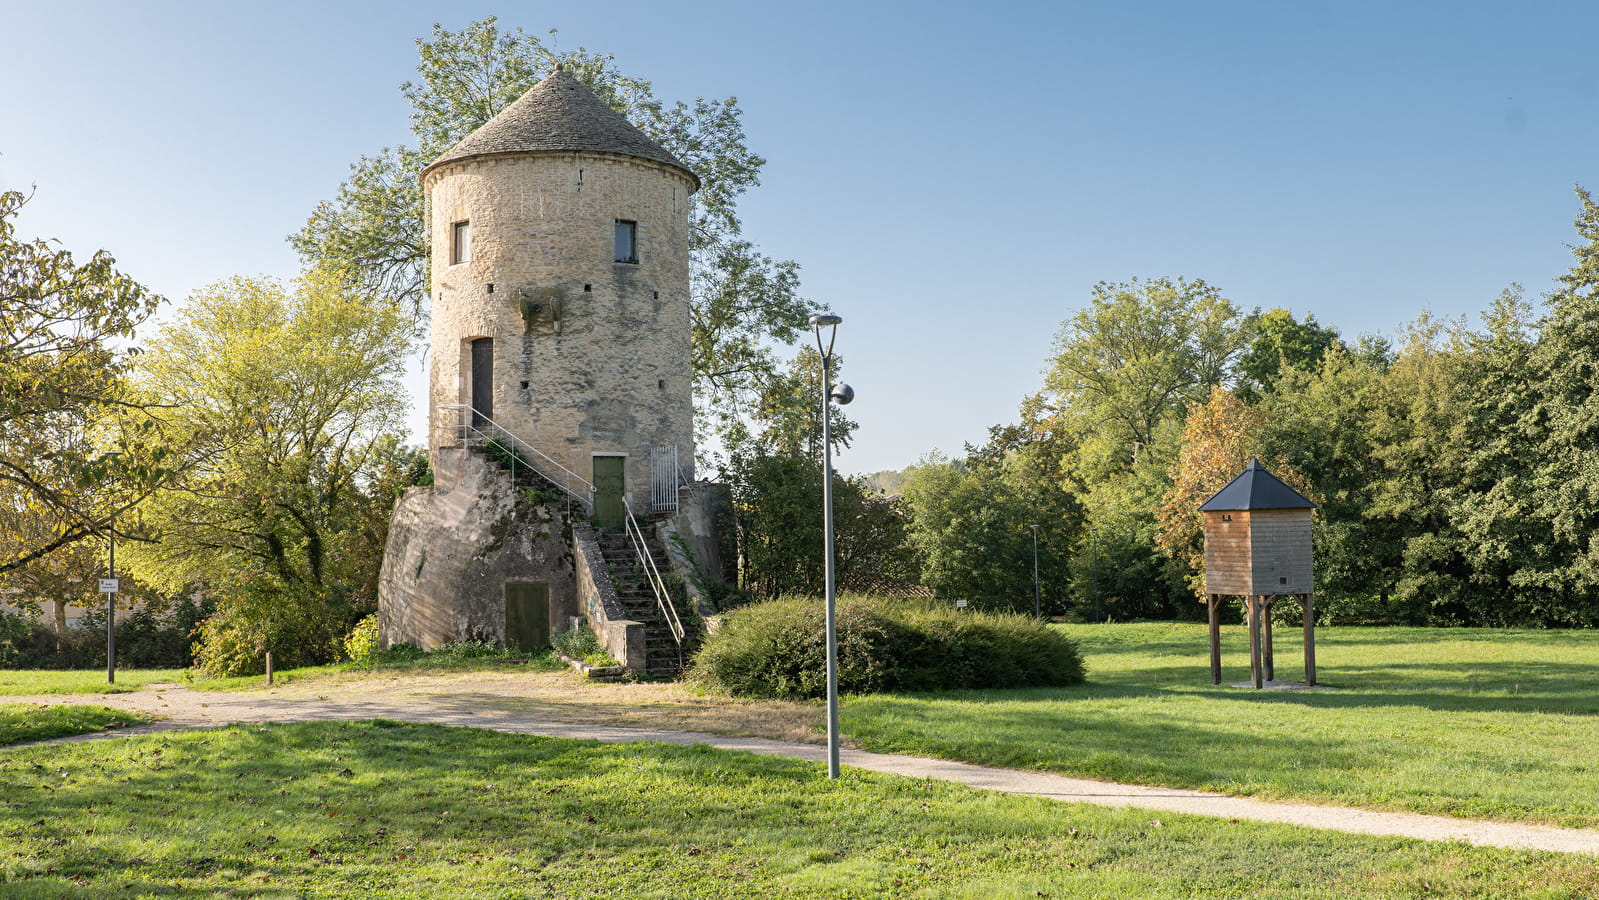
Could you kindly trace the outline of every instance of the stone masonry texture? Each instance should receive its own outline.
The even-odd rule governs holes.
[[[395,510],[380,592],[380,618],[385,642],[411,641],[427,645],[468,636],[504,639],[503,582],[532,579],[550,584],[551,624],[557,630],[580,608],[568,531],[560,522],[529,522],[516,508],[518,492],[461,445],[462,407],[473,402],[472,343],[492,340],[491,415],[495,422],[571,473],[568,477],[535,458],[537,468],[580,495],[586,494],[597,456],[624,457],[624,490],[636,512],[651,509],[651,448],[675,445],[682,477],[692,479],[694,461],[688,206],[699,181],[683,164],[612,110],[568,74],[559,70],[422,171],[432,252],[429,445],[437,484],[408,494]],[[637,223],[635,260],[616,261],[617,223]],[[470,236],[470,253],[457,263],[451,247],[462,223]]]

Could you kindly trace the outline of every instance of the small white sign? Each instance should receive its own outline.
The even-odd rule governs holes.
[[[120,578],[99,578],[99,592],[105,594],[114,594],[120,592]]]
[[[963,599],[956,601],[956,608],[966,608],[968,605],[968,601]]]

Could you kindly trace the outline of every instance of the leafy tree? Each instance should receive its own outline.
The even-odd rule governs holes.
[[[189,465],[185,477],[142,507],[159,541],[132,551],[130,561],[143,579],[170,591],[200,582],[221,596],[217,614],[205,625],[200,660],[213,671],[238,672],[258,666],[262,651],[271,650],[286,664],[330,659],[350,622],[371,606],[381,543],[373,522],[385,518],[395,494],[388,475],[395,444],[383,435],[400,424],[404,403],[398,380],[415,326],[397,307],[372,302],[336,275],[312,271],[289,289],[270,279],[234,278],[201,290],[153,341],[137,372],[137,385],[147,402],[160,405],[160,426],[173,442],[186,448]]]
[[[761,387],[780,368],[771,343],[790,344],[803,332],[810,309],[798,295],[798,265],[771,259],[743,236],[736,201],[757,183],[764,160],[747,148],[736,98],[664,104],[654,97],[651,82],[620,73],[611,57],[580,48],[561,54],[519,28],[506,32],[492,16],[454,32],[436,24],[429,40],[419,40],[419,80],[401,86],[412,107],[411,125],[418,146],[389,148],[357,162],[335,198],[318,205],[304,228],[289,240],[307,263],[333,266],[350,272],[364,291],[421,312],[427,305],[429,243],[422,212],[424,199],[415,174],[560,65],[699,175],[703,186],[690,199],[690,233],[694,371],[703,427],[724,428],[737,421]]]
[[[1197,508],[1244,470],[1250,459],[1265,455],[1260,449],[1268,415],[1264,409],[1252,407],[1224,388],[1216,387],[1205,404],[1194,407],[1185,422],[1180,453],[1170,472],[1172,483],[1154,514],[1159,531],[1156,544],[1168,555],[1185,564],[1192,574],[1188,581],[1197,596],[1204,595],[1204,553],[1203,518]],[[1281,458],[1268,458],[1265,465],[1277,477],[1314,501],[1317,495],[1306,479]]]
[[[1204,607],[1193,602],[1184,567],[1156,549],[1157,528],[1150,509],[1108,500],[1105,495],[1119,492],[1102,490],[1089,501],[1099,504],[1071,562],[1074,594],[1084,617],[1093,621],[1145,619],[1201,619]]]
[[[1161,425],[1181,421],[1191,403],[1202,401],[1211,388],[1227,381],[1248,338],[1238,309],[1203,280],[1136,279],[1124,284],[1097,283],[1089,304],[1062,325],[1046,377],[1041,405],[1055,416],[1054,428],[1063,428],[1081,440],[1079,470],[1088,481],[1127,472],[1156,441]]]
[[[878,493],[889,496],[896,496],[900,494],[903,482],[904,470],[881,470],[875,472],[867,473],[862,476],[869,488]]]
[[[1502,472],[1504,446],[1515,439],[1492,407],[1506,399],[1492,395],[1511,383],[1501,378],[1487,391],[1488,373],[1498,370],[1510,379],[1523,364],[1513,362],[1511,331],[1494,336],[1473,333],[1462,323],[1424,317],[1406,328],[1399,351],[1375,355],[1332,350],[1316,370],[1286,369],[1273,391],[1262,398],[1271,413],[1261,444],[1307,475],[1320,491],[1316,535],[1317,586],[1331,620],[1428,624],[1504,624],[1508,584],[1481,566],[1486,557],[1464,525],[1474,515],[1483,535],[1484,496]],[[1500,312],[1515,318],[1519,300],[1501,299]]]
[[[911,516],[910,539],[921,563],[924,584],[948,600],[966,600],[984,608],[1032,611],[1034,604],[1033,525],[1038,525],[1039,569],[1043,608],[1052,613],[1066,610],[1070,580],[1069,560],[1082,528],[1082,514],[1073,496],[1061,490],[1050,467],[1051,449],[1044,440],[1005,451],[995,447],[975,448],[967,462],[953,462],[935,453],[905,471],[903,494]],[[1002,444],[1010,432],[1002,427],[992,431]]]
[[[1399,550],[1395,601],[1411,614],[1436,623],[1463,624],[1472,621],[1472,568],[1465,554],[1465,543],[1447,502],[1448,492],[1462,484],[1470,400],[1469,386],[1477,368],[1462,322],[1438,322],[1425,315],[1410,327],[1396,361],[1384,374],[1367,427],[1372,437],[1372,457],[1381,467],[1380,477],[1371,485],[1366,517],[1387,527],[1392,545]]]
[[[723,442],[729,454],[799,455],[818,461],[822,455],[821,393],[822,369],[820,352],[804,346],[784,369],[774,371],[754,395],[745,413],[723,432]],[[834,451],[848,446],[858,424],[847,416],[843,407],[830,401],[827,405],[830,435]],[[838,380],[843,367],[843,357],[835,353],[831,370],[834,381]]]
[[[734,457],[731,478],[744,588],[768,599],[788,594],[822,595],[824,579],[824,557],[821,465],[817,459],[796,453],[771,454],[759,451]],[[835,580],[914,582],[914,563],[907,552],[903,514],[897,504],[872,494],[863,483],[834,475]]]
[[[1510,401],[1495,411],[1502,423],[1511,419],[1525,443],[1519,459],[1510,454],[1496,461],[1505,486],[1488,494],[1496,512],[1486,530],[1480,517],[1474,536],[1489,536],[1494,558],[1511,565],[1510,582],[1521,590],[1521,615],[1551,624],[1592,626],[1599,623],[1599,484],[1599,403],[1593,388],[1599,377],[1599,207],[1585,189],[1577,189],[1582,208],[1575,225],[1582,242],[1572,248],[1575,262],[1548,298],[1548,313],[1541,325],[1536,344],[1520,358],[1514,353],[1525,348],[1511,327],[1501,340],[1511,344],[1510,366],[1524,359],[1531,379],[1531,405]]]
[[[137,327],[163,301],[116,268],[113,256],[101,250],[83,265],[50,241],[17,239],[14,220],[28,199],[18,191],[0,192],[0,573],[16,570],[92,535],[104,534],[112,517],[136,503],[167,475],[162,448],[146,434],[143,421],[127,416],[123,435],[104,424],[111,412],[130,407],[122,389],[122,375],[132,351],[122,347]],[[123,450],[120,458],[107,455],[114,446]]]
[[[1264,313],[1256,312],[1246,319],[1245,327],[1252,339],[1239,360],[1239,396],[1251,403],[1262,393],[1273,389],[1284,368],[1310,369],[1315,367],[1329,350],[1342,346],[1337,330],[1317,323],[1313,315],[1307,315],[1303,323],[1296,321],[1291,311],[1283,308],[1274,308]]]
[[[1398,578],[1402,533],[1393,522],[1369,516],[1372,496],[1385,475],[1382,464],[1373,456],[1374,440],[1369,424],[1380,398],[1384,369],[1374,364],[1369,357],[1333,349],[1317,368],[1284,370],[1275,390],[1261,401],[1269,413],[1260,446],[1262,455],[1283,460],[1316,487],[1319,505],[1313,539],[1318,607],[1331,621],[1390,621],[1396,618],[1390,603]]]

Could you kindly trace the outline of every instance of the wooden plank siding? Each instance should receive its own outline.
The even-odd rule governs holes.
[[[1205,564],[1206,592],[1214,594],[1240,595],[1252,593],[1250,512],[1246,511],[1205,512]]]
[[[1206,592],[1211,594],[1244,595],[1306,594],[1314,592],[1310,509],[1205,512],[1205,560]]]
[[[1304,594],[1313,592],[1312,547],[1311,524],[1313,512],[1309,509],[1257,510],[1252,512],[1251,525],[1252,568],[1251,593],[1264,595],[1275,594]]]

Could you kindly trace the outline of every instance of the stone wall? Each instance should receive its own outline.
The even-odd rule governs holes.
[[[460,449],[443,449],[435,454],[437,486],[411,489],[395,506],[379,585],[379,627],[383,646],[406,642],[428,649],[459,640],[481,640],[501,645],[505,638],[504,585],[517,582],[544,582],[550,587],[549,633],[561,631],[579,611],[574,561],[568,546],[563,510],[559,502],[534,505],[521,502],[508,474],[478,454]]]
[[[575,522],[573,528],[573,546],[577,572],[577,586],[582,614],[607,652],[631,671],[642,674],[647,668],[645,624],[628,618],[618,598],[594,530],[587,522]]]
[[[728,485],[700,482],[679,491],[679,511],[670,521],[671,531],[677,535],[676,541],[667,540],[669,548],[680,542],[695,566],[705,577],[730,582],[736,582],[736,549],[732,542],[733,534],[732,521],[733,511],[731,494]]]
[[[624,156],[586,151],[509,154],[443,165],[427,175],[433,248],[431,383],[431,447],[454,446],[458,416],[441,408],[470,403],[470,341],[484,337],[494,339],[493,419],[580,477],[592,482],[594,454],[626,455],[626,490],[637,510],[650,509],[649,447],[676,444],[684,473],[691,476],[693,455],[687,210],[693,183],[674,167]],[[614,234],[617,220],[637,222],[638,263],[614,262]],[[469,222],[472,252],[467,262],[449,265],[452,225]]]

